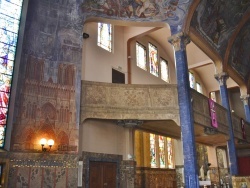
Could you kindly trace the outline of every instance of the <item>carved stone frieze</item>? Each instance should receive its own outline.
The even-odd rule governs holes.
[[[176,85],[171,84],[167,85],[129,85],[119,84],[101,83],[86,81],[82,81],[81,106],[81,122],[88,118],[111,119],[130,119],[153,120],[164,120],[169,119],[173,120],[179,125],[179,111],[177,93],[177,89]]]

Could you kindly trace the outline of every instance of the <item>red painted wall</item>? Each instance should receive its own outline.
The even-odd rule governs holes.
[[[243,176],[250,175],[250,157],[239,157],[238,159],[239,175]]]

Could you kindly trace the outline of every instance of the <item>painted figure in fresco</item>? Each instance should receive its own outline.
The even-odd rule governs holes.
[[[157,4],[156,3],[151,1],[152,0],[136,0],[136,1],[139,5],[136,10],[135,12],[138,17],[141,17],[142,14],[146,15],[144,16],[147,17],[151,17],[157,15],[159,13],[159,9]]]

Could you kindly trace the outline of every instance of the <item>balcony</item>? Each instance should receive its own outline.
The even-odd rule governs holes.
[[[81,104],[81,122],[88,118],[113,120],[116,123],[125,127],[131,127],[175,138],[181,138],[179,111],[177,90],[177,86],[173,84],[159,85],[147,85],[117,84],[105,83],[86,81],[82,81]],[[215,111],[217,118],[218,129],[211,126],[211,120],[209,108],[208,98],[194,90],[191,90],[192,104],[193,108],[194,124],[195,136],[196,142],[208,145],[225,145],[229,139],[229,131],[227,115],[227,110],[219,104],[215,103]],[[250,142],[250,126],[246,121],[245,124],[246,139],[242,138],[241,119],[233,113],[232,119],[234,130],[235,142],[239,148],[244,146]]]

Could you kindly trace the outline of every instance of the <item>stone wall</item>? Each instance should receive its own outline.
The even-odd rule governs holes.
[[[3,167],[3,173],[4,175],[1,186],[2,185],[7,188],[28,187],[73,187],[77,187],[77,168],[78,156],[73,154],[67,155],[43,153],[21,153],[7,152],[0,154],[0,160]]]

